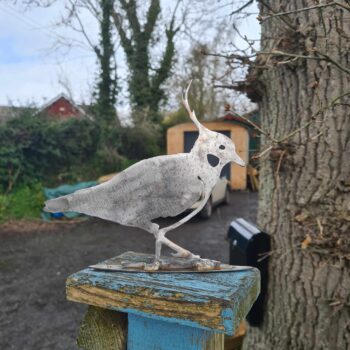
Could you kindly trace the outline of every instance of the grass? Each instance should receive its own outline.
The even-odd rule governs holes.
[[[9,194],[0,194],[0,222],[12,219],[24,219],[39,218],[44,204],[44,196],[42,186],[39,184],[33,184],[20,187]]]

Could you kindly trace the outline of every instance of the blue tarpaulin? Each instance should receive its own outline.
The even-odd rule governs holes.
[[[72,193],[78,190],[94,186],[98,184],[96,181],[91,181],[89,182],[82,182],[71,185],[62,185],[58,187],[54,188],[44,188],[44,193],[46,200],[55,198]],[[63,218],[61,217],[70,218],[74,218],[82,214],[80,214],[75,212],[53,213],[42,212],[42,218],[45,220],[49,220],[52,218]]]

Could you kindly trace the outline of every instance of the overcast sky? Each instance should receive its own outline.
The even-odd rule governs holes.
[[[58,39],[56,30],[52,25],[53,21],[57,18],[57,14],[61,11],[60,4],[51,8],[39,8],[24,12],[20,6],[6,1],[0,1],[0,105],[25,105],[30,103],[41,104],[46,100],[52,98],[65,90],[63,84],[68,85],[72,92],[74,99],[78,102],[89,101],[96,72],[96,62],[94,54],[86,48],[76,47],[68,52],[62,49],[57,51],[51,49]],[[240,21],[240,31],[253,40],[259,38],[259,26],[255,15]],[[246,43],[237,37],[234,44],[245,49]],[[95,23],[87,21],[88,25],[91,25],[91,31],[96,31]],[[126,72],[121,63],[121,70],[118,74],[125,77]],[[250,7],[249,11],[258,13],[255,4]],[[67,30],[64,34],[75,35],[71,31]]]

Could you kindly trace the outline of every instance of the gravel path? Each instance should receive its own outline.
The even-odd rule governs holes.
[[[96,219],[90,219],[80,223],[70,224],[57,223],[53,224],[13,223],[0,226],[0,350],[10,349],[21,350],[60,349],[58,350],[78,349],[75,342],[79,326],[87,306],[65,301],[65,280],[67,276],[89,265],[129,250],[154,253],[154,240],[151,235],[135,228],[125,227]],[[166,236],[182,246],[201,256],[228,262],[228,244],[225,238],[230,222],[237,217],[243,217],[255,223],[257,207],[257,194],[245,192],[231,194],[232,204],[216,208],[211,219],[207,220],[196,218]],[[170,224],[174,219],[161,220],[161,226]]]

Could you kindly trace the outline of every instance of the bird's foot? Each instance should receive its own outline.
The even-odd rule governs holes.
[[[200,256],[198,255],[196,255],[187,250],[184,249],[175,253],[172,253],[172,256],[178,258],[195,259],[200,259]]]
[[[164,269],[180,268],[179,267],[185,269],[193,269],[199,271],[207,271],[219,269],[221,264],[220,261],[213,260],[207,259],[203,259],[198,256],[188,252],[190,254],[183,255],[180,253],[173,254],[174,257],[179,259],[169,261],[171,262],[166,267],[164,263],[162,263]]]
[[[190,255],[184,256],[178,253],[175,258],[165,257],[161,259],[153,258],[155,259],[147,259],[147,261],[122,261],[121,264],[124,270],[130,269],[147,272],[168,271],[191,270],[197,271],[201,271],[220,270],[220,262],[218,261],[206,259],[202,259],[197,255],[190,253]]]
[[[220,262],[218,261],[207,259],[203,259],[198,255],[196,255],[187,250],[183,249],[177,252],[172,254],[173,257],[178,258],[183,258],[190,262],[189,263],[189,264],[198,271],[203,271],[212,270],[216,269],[220,267]]]
[[[144,266],[144,270],[147,271],[158,271],[160,268],[161,264],[159,260],[155,259],[152,263],[145,263]]]
[[[220,267],[220,262],[215,260],[204,259],[200,259],[200,258],[194,262],[194,265],[198,271],[203,271],[212,270],[216,269]]]
[[[145,271],[157,271],[160,269],[160,265],[161,265],[159,260],[155,259],[154,261],[149,263],[143,262],[138,262],[122,261],[121,264],[123,268],[130,269],[139,269],[140,271],[144,270]]]

